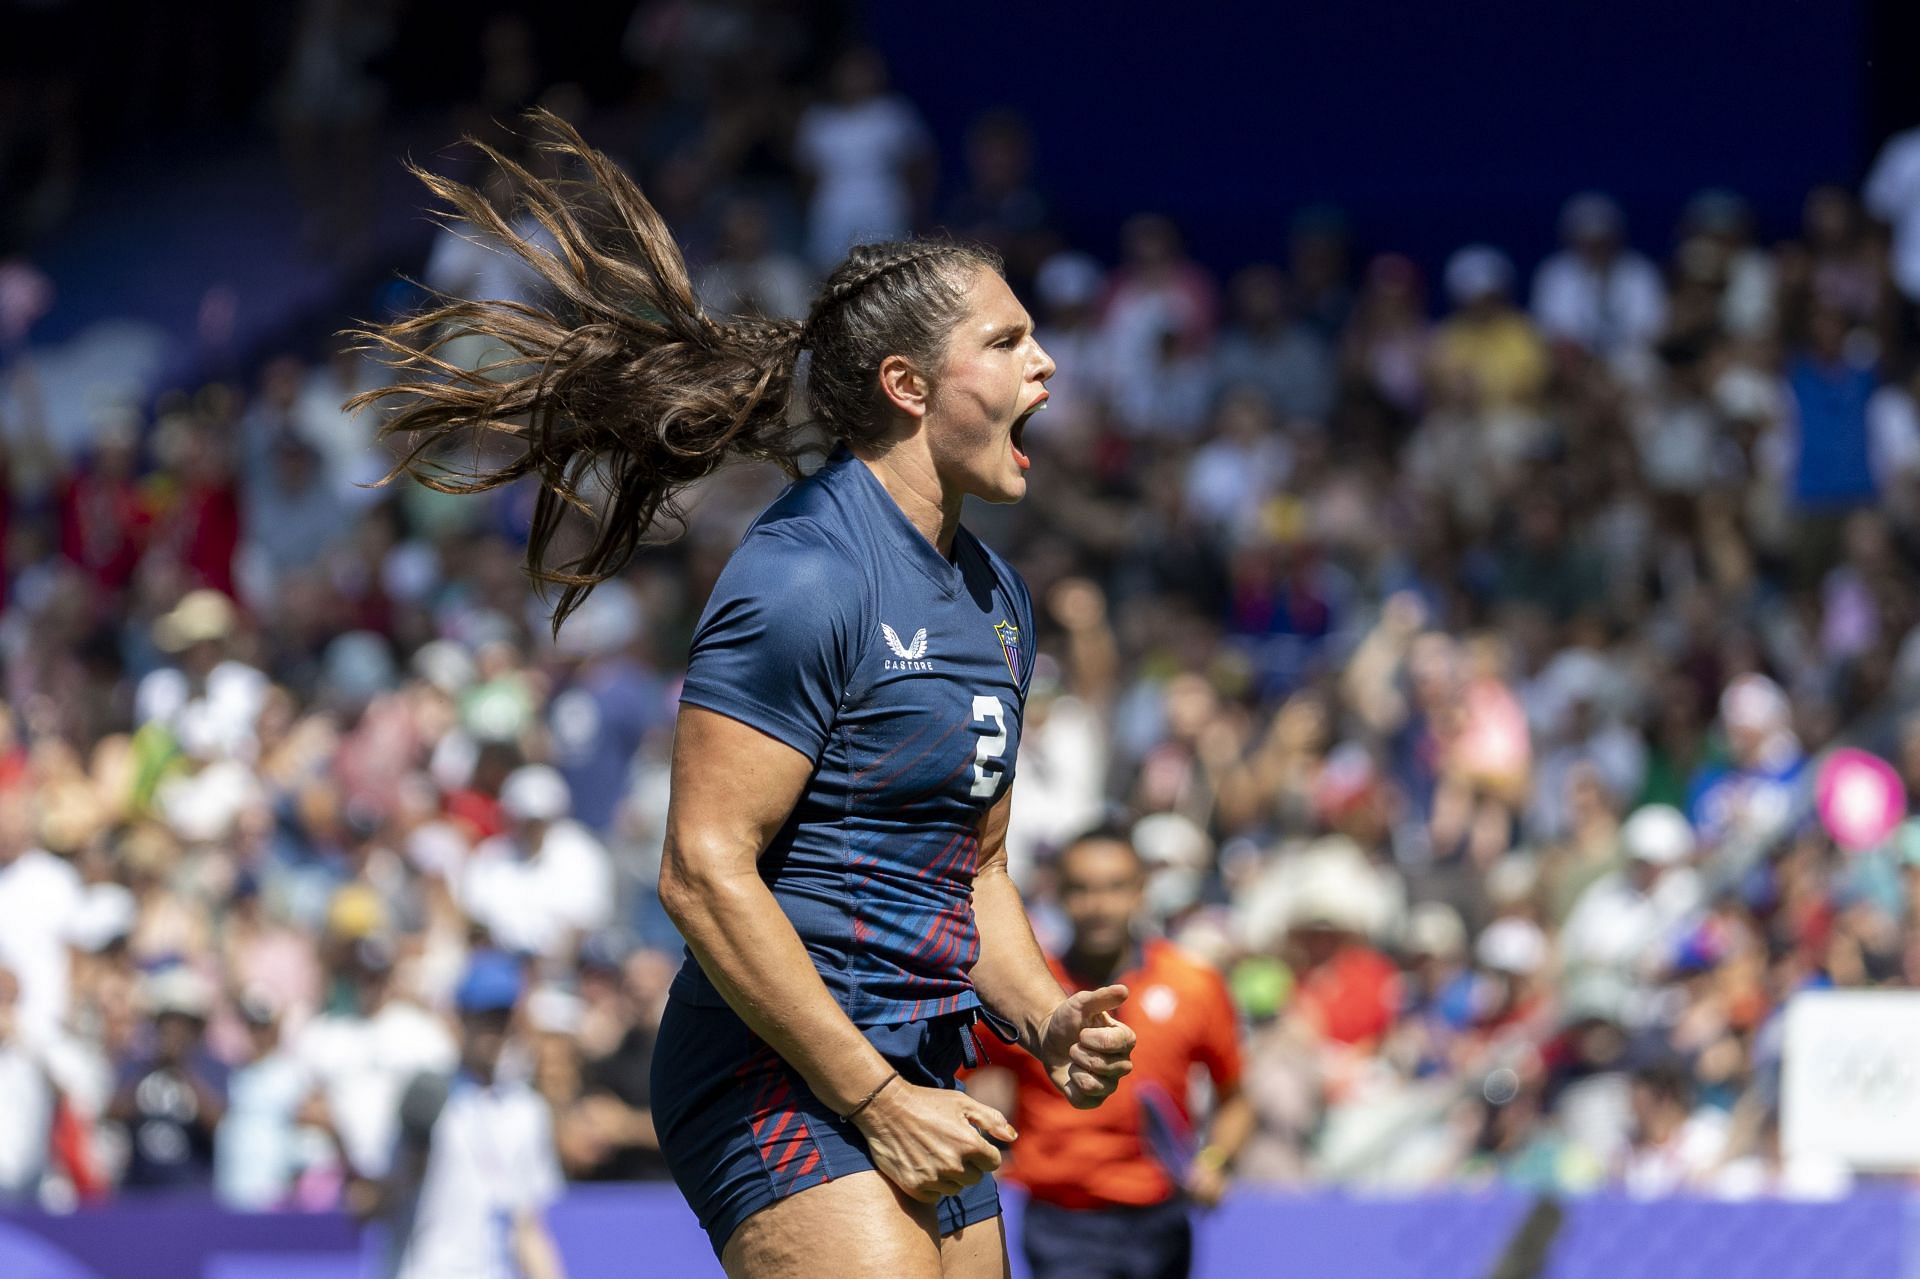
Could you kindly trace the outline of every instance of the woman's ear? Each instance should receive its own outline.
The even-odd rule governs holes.
[[[896,410],[914,418],[923,418],[927,410],[930,388],[926,379],[912,362],[902,355],[890,355],[884,359],[879,369],[879,381],[882,392]]]

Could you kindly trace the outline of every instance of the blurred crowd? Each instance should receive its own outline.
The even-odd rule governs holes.
[[[1336,207],[1303,208],[1261,261],[1220,276],[1188,255],[1176,220],[1148,212],[1125,223],[1114,262],[1067,243],[1018,116],[988,113],[966,135],[963,181],[940,186],[931,133],[869,49],[820,50],[781,7],[673,0],[639,6],[622,49],[650,94],[613,110],[541,75],[502,26],[481,113],[542,100],[634,169],[686,249],[711,310],[796,316],[850,240],[938,228],[997,247],[1061,371],[1029,434],[1031,496],[970,518],[1034,588],[1041,629],[1008,845],[1043,942],[1061,940],[1050,858],[1079,831],[1120,818],[1149,862],[1153,925],[1227,971],[1244,1023],[1258,1131],[1237,1171],[1252,1181],[1410,1187],[1495,1178],[1544,1189],[1838,1194],[1848,1171],[1780,1148],[1780,1009],[1797,990],[1920,982],[1920,825],[1843,851],[1813,811],[1813,761],[1841,740],[1875,751],[1920,790],[1920,601],[1910,572],[1920,541],[1920,133],[1893,140],[1863,191],[1816,189],[1786,239],[1763,238],[1736,192],[1700,192],[1671,227],[1631,227],[1603,193],[1568,200],[1557,254],[1524,267],[1491,245],[1464,246],[1436,271],[1357,239]],[[652,1036],[680,950],[655,898],[677,677],[706,590],[779,476],[741,467],[692,494],[685,533],[601,588],[555,638],[520,569],[531,493],[455,498],[380,478],[390,460],[341,402],[383,373],[344,345],[289,352],[242,376],[103,408],[83,449],[56,448],[37,427],[32,365],[0,362],[7,441],[0,705],[0,1202],[68,1203],[159,1189],[209,1189],[241,1208],[331,1207],[384,1166],[408,1080],[455,1063],[448,1000],[471,950],[493,945],[526,958],[515,1065],[551,1104],[563,1168],[577,1180],[662,1176],[646,1098]],[[334,29],[316,5],[311,60],[289,70],[285,104],[341,103],[377,59],[379,28]],[[469,228],[451,226],[415,268],[432,288],[533,301],[533,282]],[[303,176],[321,141],[303,133],[290,156],[302,191],[339,192]]]

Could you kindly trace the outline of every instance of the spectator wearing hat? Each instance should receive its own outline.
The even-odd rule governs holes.
[[[1287,1015],[1312,1039],[1371,1053],[1399,1017],[1404,990],[1398,966],[1370,942],[1369,936],[1384,927],[1394,905],[1359,847],[1345,837],[1333,836],[1303,850],[1292,870],[1283,950],[1298,985]]]
[[[265,675],[230,652],[241,619],[230,597],[212,588],[189,592],[153,625],[152,638],[157,649],[171,658],[171,664],[150,672],[139,683],[133,696],[136,723],[157,726],[192,759],[208,760],[248,755],[256,743],[256,723],[267,699],[268,681]]]
[[[1187,1205],[1213,1206],[1226,1191],[1228,1171],[1252,1128],[1253,1114],[1238,1094],[1241,1061],[1234,1010],[1225,983],[1213,969],[1168,942],[1142,936],[1146,880],[1143,859],[1126,836],[1098,831],[1076,841],[1060,854],[1059,896],[1071,930],[1067,948],[1051,967],[1069,992],[1121,982],[1131,996],[1113,1015],[1140,1032],[1141,1044],[1130,1071],[1105,1105],[1096,1110],[1075,1109],[1037,1061],[1019,1049],[987,1042],[992,1069],[975,1074],[968,1087],[1004,1111],[1022,1132],[1005,1171],[1030,1194],[1022,1244],[1034,1279],[1095,1274],[1140,1279],[1180,1279],[1190,1272],[1192,1241]],[[1210,1125],[1200,1124],[1189,1092],[1195,1070],[1205,1070],[1217,1099]]]
[[[1474,965],[1449,991],[1442,1001],[1460,1033],[1460,1043],[1470,1049],[1484,1049],[1513,1032],[1527,1032],[1545,1009],[1545,981],[1552,946],[1537,924],[1519,915],[1507,915],[1494,920],[1480,933],[1473,950]]]
[[[1577,899],[1560,934],[1560,958],[1569,974],[1590,968],[1606,970],[1629,980],[1651,980],[1660,975],[1648,965],[1664,962],[1682,927],[1704,904],[1703,889],[1689,862],[1695,850],[1695,835],[1683,814],[1670,806],[1655,804],[1638,809],[1622,824],[1619,841],[1625,864],[1595,881]]]
[[[1772,833],[1791,815],[1794,795],[1805,763],[1805,754],[1792,726],[1792,705],[1779,685],[1765,675],[1750,673],[1734,678],[1720,697],[1719,716],[1727,747],[1726,759],[1705,766],[1690,783],[1686,814],[1704,843],[1713,847],[1729,837],[1758,838]]]
[[[1436,330],[1433,346],[1433,375],[1440,389],[1471,404],[1490,409],[1532,406],[1540,395],[1549,372],[1546,348],[1530,319],[1511,303],[1514,269],[1505,253],[1484,244],[1461,248],[1448,259],[1443,279],[1455,310]]]
[[[1608,196],[1590,192],[1574,196],[1564,207],[1559,224],[1563,248],[1544,262],[1533,279],[1532,311],[1542,331],[1550,341],[1570,343],[1604,360],[1615,361],[1645,353],[1661,335],[1666,315],[1665,289],[1657,267],[1625,244],[1625,220],[1618,205]]]
[[[129,1157],[121,1185],[127,1189],[170,1190],[210,1188],[213,1182],[215,1130],[226,1112],[227,1071],[204,1047],[203,1040],[214,997],[205,978],[184,965],[173,965],[148,978],[143,1001],[153,1026],[150,1045],[120,1067],[118,1087],[107,1109],[107,1117],[126,1129]]]
[[[454,994],[460,1025],[459,1068],[451,1075],[424,1073],[410,1082],[398,1104],[398,1141],[390,1169],[360,1200],[363,1210],[388,1222],[391,1232],[387,1274],[393,1279],[458,1279],[471,1275],[519,1274],[527,1279],[563,1279],[562,1264],[543,1218],[563,1186],[546,1102],[523,1080],[503,1075],[500,1067],[524,988],[519,962],[497,951],[474,954]]]
[[[474,851],[459,884],[459,900],[473,920],[486,929],[494,944],[513,952],[548,957],[570,954],[580,936],[610,921],[612,908],[612,868],[605,847],[579,823],[570,820],[571,793],[558,771],[547,765],[526,765],[509,775],[501,788],[499,803],[510,824],[507,832],[481,843]]]

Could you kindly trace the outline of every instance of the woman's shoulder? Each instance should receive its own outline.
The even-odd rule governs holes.
[[[824,585],[845,585],[848,573],[861,562],[844,536],[813,515],[802,511],[781,511],[778,503],[753,524],[728,563],[729,572],[752,570],[771,577],[789,590],[814,589]]]

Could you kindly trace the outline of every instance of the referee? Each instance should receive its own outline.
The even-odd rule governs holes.
[[[1059,858],[1059,894],[1073,934],[1066,954],[1050,960],[1057,979],[1069,993],[1123,982],[1134,995],[1113,1015],[1138,1033],[1132,1071],[1100,1109],[1078,1109],[1063,1098],[1038,1062],[1021,1050],[988,1040],[988,1067],[973,1075],[968,1088],[1010,1117],[1021,1133],[1005,1172],[1029,1194],[1022,1243],[1034,1279],[1185,1279],[1192,1265],[1191,1206],[1212,1207],[1224,1196],[1233,1159],[1254,1127],[1253,1109],[1237,1091],[1241,1071],[1236,1014],[1224,982],[1213,968],[1166,940],[1143,936],[1144,863],[1125,832],[1102,830],[1078,838]],[[1195,1065],[1205,1069],[1215,1098],[1204,1142],[1188,1095]]]

